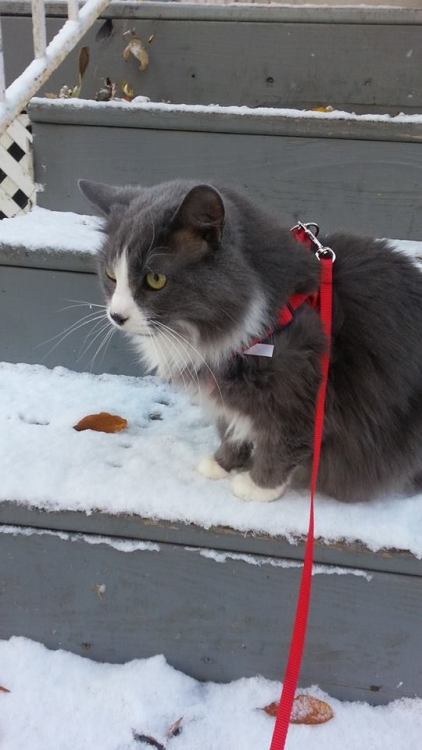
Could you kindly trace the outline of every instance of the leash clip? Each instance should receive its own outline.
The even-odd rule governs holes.
[[[336,255],[332,248],[325,246],[316,238],[319,233],[319,225],[315,222],[310,222],[304,223],[300,221],[290,230],[293,232],[297,230],[304,232],[309,241],[312,243],[315,255],[318,260],[330,260],[333,264],[336,259]]]
[[[316,250],[315,255],[318,260],[331,260],[332,263],[334,263],[336,259],[336,255],[332,248],[326,246],[322,246],[320,242],[320,247]]]

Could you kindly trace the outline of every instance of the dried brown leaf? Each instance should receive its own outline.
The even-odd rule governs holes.
[[[279,704],[279,703],[275,701],[270,704],[269,704],[262,709],[262,710],[270,716],[275,717],[277,716],[277,712]]]
[[[302,724],[315,725],[325,723],[329,721],[333,718],[334,714],[330,705],[326,702],[308,695],[297,695],[294,701],[291,719],[291,723],[298,724]]]
[[[88,415],[80,420],[74,427],[75,431],[93,430],[108,433],[117,433],[127,428],[128,424],[127,420],[119,416],[110,414],[102,411],[101,413]]]
[[[81,80],[85,73],[89,63],[90,58],[89,47],[85,46],[81,48],[79,55],[79,74]]]
[[[122,81],[121,83],[121,87],[123,95],[123,98],[128,101],[132,101],[135,95],[133,87],[126,81]]]
[[[135,36],[130,39],[122,54],[124,60],[127,61],[129,60],[131,55],[135,57],[139,62],[139,67],[142,72],[148,67],[149,61],[149,56],[147,51],[138,37]]]
[[[332,719],[334,715],[332,708],[329,704],[321,700],[308,695],[301,694],[295,697],[293,705],[292,714],[290,720],[292,724],[299,724],[316,725],[325,723]],[[276,717],[279,704],[278,702],[274,702],[262,708],[269,716]]]
[[[182,732],[182,725],[183,717],[181,717],[171,725],[167,731],[166,735],[167,739],[170,739],[174,737],[179,736]]]

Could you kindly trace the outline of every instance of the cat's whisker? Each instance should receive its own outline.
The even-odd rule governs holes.
[[[166,324],[158,323],[159,327],[161,328],[161,332],[163,336],[166,336],[166,340],[170,340],[168,338],[169,335],[178,345],[182,350],[188,359],[190,365],[185,361],[185,365],[188,372],[191,376],[196,378],[197,386],[200,391],[199,375],[198,377],[197,367],[190,352],[189,351],[186,346],[187,342],[183,341],[171,327],[164,325]]]
[[[172,332],[176,336],[182,340],[189,348],[191,348],[200,359],[210,374],[218,390],[221,400],[222,404],[224,404],[224,401],[221,390],[215,375],[211,368],[199,351],[181,334],[170,327],[164,324],[160,323],[160,325],[164,326],[167,330]]]
[[[83,348],[80,352],[78,356],[77,361],[79,361],[89,350],[98,338],[100,336],[105,332],[110,325],[109,321],[104,319],[97,322],[93,330],[89,332],[85,338],[84,343],[86,342],[87,338],[91,338],[90,339],[87,344],[83,344]]]
[[[180,357],[180,346],[184,354],[186,355],[187,359],[182,356],[185,368],[189,373],[191,365],[194,374],[196,374],[196,369],[192,358],[189,353],[180,341],[175,337],[171,331],[167,329],[164,325],[157,321],[156,320],[156,324],[159,329],[162,336],[179,355]],[[173,361],[174,365],[177,365],[177,360],[173,355]],[[175,345],[178,344],[178,347]]]
[[[42,342],[35,347],[37,348],[46,344],[60,336],[59,340],[51,347],[45,355],[47,357],[70,335],[85,326],[93,323],[101,317],[102,318],[105,316],[102,314],[97,317],[94,317],[87,320],[81,322],[79,321],[67,329],[59,334],[46,341]]]
[[[158,337],[152,337],[151,340],[156,351],[158,361],[163,358],[163,351],[160,344]],[[174,363],[182,380],[184,388],[186,388],[186,384],[183,370],[176,359],[173,358]],[[161,332],[167,343],[169,343],[172,347],[172,343],[163,332]]]
[[[58,338],[64,334],[70,332],[73,328],[77,328],[80,323],[84,325],[100,317],[103,317],[103,313],[99,313],[97,310],[84,316],[76,321],[60,332],[54,336],[37,344],[36,348],[43,346]]]
[[[83,341],[82,346],[84,346],[89,338],[95,333],[102,324],[102,323],[106,321],[106,319],[103,315],[102,319],[99,320],[94,324],[92,329],[88,331],[88,332],[85,336]]]
[[[190,372],[189,361],[180,352],[180,342],[177,342],[177,340],[172,340],[169,336],[168,332],[162,330],[161,334],[167,343],[169,345],[175,350],[178,356],[173,358],[173,362],[178,370],[183,382],[184,387],[186,388],[185,373],[190,377],[197,374],[192,366],[193,373]],[[178,359],[182,359],[183,368],[179,363]],[[196,377],[198,384],[199,389],[199,382],[197,376]],[[176,345],[176,344],[179,343],[179,350]],[[183,351],[186,355],[186,351],[183,347]],[[190,360],[188,352],[187,354]],[[191,362],[193,367],[192,360]]]
[[[96,356],[102,351],[101,361],[103,361],[108,345],[115,331],[114,327],[111,327],[109,331],[105,334],[104,338],[96,354]],[[95,362],[95,357],[94,360]]]
[[[189,361],[184,360],[186,370],[190,376],[195,378],[197,384],[198,392],[200,392],[200,386],[199,379],[196,367],[192,357],[189,352],[183,344],[175,335],[173,330],[163,324],[159,323],[158,322],[158,326],[161,327],[161,332],[168,342],[171,343],[171,340],[167,337],[170,335],[173,340],[173,345],[175,348],[175,342],[181,347],[184,353],[187,357]],[[189,360],[192,369],[190,371]]]
[[[94,354],[91,360],[90,364],[90,368],[92,369],[94,365],[96,359],[101,350],[104,346],[107,340],[108,335],[110,331],[105,332],[103,328],[98,335],[96,337],[97,339],[99,334],[100,335],[105,334]],[[110,325],[111,327],[111,324],[107,324]]]
[[[159,337],[151,337],[158,356],[158,359],[163,358],[163,351],[160,345]],[[184,387],[186,386],[182,369],[179,364],[177,360],[174,356],[170,350],[170,355],[172,360],[172,364],[174,364],[178,370],[179,374],[182,378]],[[167,337],[167,335],[163,331],[159,331],[165,340],[170,346],[173,350],[174,346],[173,342]]]
[[[68,305],[58,310],[60,312],[80,307],[89,307],[90,309],[95,308],[99,308],[105,310],[107,309],[107,306],[89,302],[82,301],[64,300],[66,301],[73,302],[73,304]]]
[[[110,343],[114,334],[115,334],[116,330],[113,326],[112,326],[109,332],[106,337],[106,341],[107,341],[105,348],[104,348],[101,361],[103,361],[108,349]]]

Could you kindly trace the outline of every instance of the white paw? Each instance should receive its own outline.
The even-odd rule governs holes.
[[[251,477],[249,472],[242,472],[234,477],[231,484],[232,490],[235,496],[246,501],[270,502],[278,499],[285,491],[287,484],[286,483],[274,488],[262,488],[255,484]]]
[[[202,458],[197,467],[198,472],[209,479],[216,480],[222,479],[226,477],[228,473],[224,468],[220,466],[213,456],[209,456]]]

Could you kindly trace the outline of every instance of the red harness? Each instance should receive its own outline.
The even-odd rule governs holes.
[[[319,291],[304,293],[296,293],[290,296],[287,302],[278,312],[276,322],[273,328],[268,330],[262,337],[250,341],[243,353],[250,354],[256,353],[248,351],[256,345],[260,344],[271,338],[274,333],[287,327],[292,322],[295,312],[306,303],[314,309],[319,310]],[[299,242],[315,252],[316,255],[319,259],[330,252],[334,258],[334,254],[330,248],[324,248],[317,238],[319,228],[317,224],[313,223],[303,224],[300,222],[290,230],[294,238]],[[312,227],[314,231],[309,228]]]
[[[314,497],[316,489],[322,440],[330,354],[332,311],[332,267],[335,260],[335,255],[331,248],[325,247],[317,240],[318,225],[298,223],[291,231],[296,239],[314,251],[321,264],[320,288],[318,295],[292,295],[286,306],[281,309],[278,317],[282,326],[292,321],[294,310],[306,302],[319,309],[320,321],[327,338],[327,348],[321,357],[321,381],[317,395],[315,411],[312,470],[311,474],[309,523],[302,574],[294,624],[290,645],[287,665],[284,676],[283,687],[271,743],[270,750],[284,750],[286,741],[295,694],[297,687],[305,642],[311,593],[314,538]],[[314,227],[314,233],[309,227]]]

